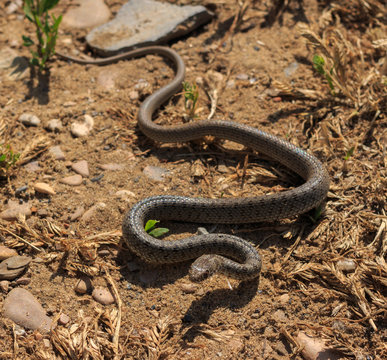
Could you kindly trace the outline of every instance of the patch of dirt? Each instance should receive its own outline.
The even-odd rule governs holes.
[[[55,317],[62,312],[71,318],[68,326],[57,325],[48,344],[38,332],[17,336],[11,320],[0,318],[1,358],[34,359],[73,358],[178,359],[300,359],[302,348],[296,335],[305,332],[325,341],[327,348],[337,350],[338,358],[382,359],[387,357],[386,303],[386,141],[386,48],[372,42],[386,38],[384,1],[349,1],[346,8],[334,1],[241,1],[201,1],[216,14],[213,21],[190,35],[169,45],[181,55],[187,66],[186,81],[199,84],[200,93],[198,119],[205,119],[216,102],[215,119],[226,119],[251,125],[283,138],[315,155],[326,165],[332,180],[325,210],[315,223],[308,214],[273,224],[253,224],[241,226],[217,226],[214,231],[236,234],[255,245],[264,260],[260,281],[242,283],[217,275],[197,285],[191,285],[187,275],[190,263],[153,267],[145,264],[128,251],[120,236],[123,214],[138,201],[151,195],[170,194],[218,198],[249,196],[279,191],[299,185],[300,180],[288,170],[240,146],[210,139],[195,143],[172,145],[154,143],[141,134],[135,122],[140,102],[174,76],[170,64],[156,55],[104,66],[80,65],[55,59],[51,64],[49,76],[40,83],[28,73],[20,80],[8,80],[2,70],[0,96],[0,143],[11,144],[13,150],[23,155],[9,179],[1,178],[0,212],[10,200],[30,201],[33,213],[26,221],[0,222],[0,243],[35,258],[29,269],[31,283],[22,286],[32,292],[51,316]],[[10,47],[21,56],[29,57],[28,50],[22,46],[21,35],[34,32],[20,10],[10,15],[5,14],[6,1],[0,7],[0,39],[3,47]],[[103,306],[96,303],[89,294],[79,295],[73,290],[82,273],[90,275],[94,286],[111,286],[120,298],[119,304]],[[335,95],[324,78],[313,69],[314,54],[324,55],[324,45],[338,62],[339,83],[334,82]],[[84,37],[88,32],[61,27],[57,47],[63,52],[79,57],[85,49]],[[157,122],[166,125],[183,121],[185,111],[182,96],[177,94],[157,113]],[[59,182],[63,178],[75,174],[70,164],[87,159],[91,174],[81,185],[72,187]],[[70,132],[71,123],[82,120],[85,114],[92,116],[95,124],[91,134],[76,139]],[[174,239],[197,233],[197,224],[166,223]],[[170,172],[162,182],[151,181],[142,171],[147,166],[159,166]],[[70,221],[70,216],[82,205],[86,210],[102,202],[89,219]],[[26,127],[16,120],[25,112],[37,115],[43,122],[37,127]],[[61,119],[64,128],[58,133],[47,132],[42,125],[52,119]],[[55,196],[35,193],[33,184],[44,181],[56,191]],[[55,160],[47,149],[58,144],[65,154],[65,161]],[[119,171],[104,170],[99,166],[111,163],[125,165]],[[24,164],[36,160],[41,168],[38,172],[28,171]],[[107,4],[115,13],[125,1],[108,0]],[[68,7],[69,2],[61,1],[55,12],[59,14]],[[123,189],[131,192],[126,199],[119,198],[116,193]],[[356,270],[344,271],[349,262]],[[138,91],[139,98],[130,95],[132,90]],[[14,192],[26,184],[27,191]],[[172,1],[190,5],[191,1]],[[233,20],[243,13],[239,22]]]

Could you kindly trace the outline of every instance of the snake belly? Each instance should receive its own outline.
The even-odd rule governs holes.
[[[191,269],[192,278],[200,278],[196,271],[203,271],[201,263],[207,264],[209,254],[217,259],[212,270],[240,280],[253,279],[259,275],[261,267],[261,259],[255,248],[243,239],[228,234],[212,234],[198,235],[174,241],[165,241],[154,238],[144,231],[144,225],[148,219],[169,220],[198,223],[227,224],[237,224],[276,220],[294,216],[308,211],[318,206],[325,200],[329,186],[329,177],[325,168],[317,158],[301,149],[284,140],[253,127],[229,121],[220,121],[216,120],[200,121],[167,127],[155,124],[152,120],[152,116],[156,110],[180,89],[185,75],[185,65],[180,56],[171,48],[160,46],[149,46],[111,57],[98,60],[82,60],[59,54],[64,59],[83,64],[107,65],[120,60],[152,54],[162,55],[172,61],[175,67],[175,76],[172,81],[146,98],[139,108],[138,124],[142,132],[148,137],[156,141],[170,143],[185,142],[202,138],[209,135],[239,143],[264,154],[284,165],[302,177],[305,181],[300,187],[272,195],[231,199],[217,199],[195,198],[171,195],[152,196],[138,202],[125,214],[122,226],[123,236],[130,250],[147,262],[155,264],[175,263],[198,258]]]

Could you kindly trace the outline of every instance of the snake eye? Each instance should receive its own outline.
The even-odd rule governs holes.
[[[214,274],[218,270],[219,264],[219,258],[215,255],[203,255],[195,260],[192,264],[189,273],[190,280],[195,282],[199,282],[204,280],[208,278]]]

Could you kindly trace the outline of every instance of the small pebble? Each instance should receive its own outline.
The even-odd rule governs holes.
[[[85,276],[82,276],[78,281],[75,287],[75,292],[77,292],[79,294],[91,293],[93,286],[90,278]]]
[[[20,116],[18,120],[22,123],[27,126],[38,126],[40,123],[41,122],[39,118],[33,114],[25,113],[21,115]]]
[[[93,299],[103,305],[109,305],[114,303],[115,301],[115,299],[113,295],[109,290],[109,289],[102,287],[97,287],[99,288],[95,288],[92,293],[92,297],[95,298]]]
[[[29,277],[22,277],[18,279],[16,279],[16,284],[19,285],[27,285],[31,282],[31,278]]]
[[[21,193],[26,191],[29,188],[27,187],[29,186],[25,185],[23,186],[22,186],[15,190],[15,195],[17,196],[21,194]]]
[[[129,92],[129,96],[130,100],[132,100],[133,101],[138,99],[139,98],[139,94],[138,91],[134,90]]]
[[[27,172],[37,172],[42,170],[43,169],[39,166],[39,162],[37,161],[34,161],[27,163],[24,167]]]
[[[42,218],[44,218],[48,216],[49,214],[48,210],[44,208],[42,208],[37,211],[37,215]]]
[[[144,174],[150,179],[156,181],[164,181],[165,176],[169,174],[170,172],[167,170],[157,166],[146,166],[143,171]]]
[[[61,315],[60,313],[60,316],[58,320],[58,323],[62,325],[67,325],[69,323],[70,319],[71,318],[67,315],[62,313]]]
[[[191,283],[184,283],[180,285],[181,290],[185,293],[190,294],[195,293],[198,288],[199,287],[195,284]]]
[[[49,151],[53,156],[55,160],[65,160],[65,156],[60,146],[53,146],[49,148]]]
[[[82,176],[80,175],[73,175],[71,176],[70,176],[60,179],[60,182],[67,185],[74,186],[78,186],[82,184],[83,180]]]
[[[337,269],[342,271],[345,272],[353,272],[355,271],[357,266],[356,262],[352,259],[341,259],[337,261],[336,266]]]
[[[71,167],[74,171],[84,177],[89,177],[89,170],[88,163],[86,160],[82,160],[72,164]]]
[[[72,213],[69,217],[70,221],[74,221],[81,217],[84,214],[85,210],[83,206],[78,206],[74,212],[75,213]]]
[[[107,164],[103,164],[99,165],[100,168],[104,170],[117,171],[124,169],[125,165],[121,164],[113,163],[109,163]]]
[[[84,115],[84,122],[75,122],[71,124],[70,130],[73,136],[76,137],[83,137],[89,135],[90,131],[92,130],[94,126],[94,122],[93,118],[89,115],[85,114],[87,115]]]
[[[41,193],[51,195],[55,195],[56,193],[53,188],[49,185],[45,183],[35,183],[33,187],[34,187],[35,191]]]
[[[11,257],[19,255],[18,254],[16,250],[15,250],[2,245],[0,245],[0,261],[2,261]]]
[[[101,174],[95,177],[90,180],[92,182],[97,182],[101,180],[104,176],[104,174]]]
[[[7,280],[3,280],[1,281],[0,282],[0,288],[3,293],[7,293],[9,289],[9,284],[11,283]]]
[[[21,215],[28,217],[31,215],[31,207],[29,203],[28,202],[20,204],[17,201],[9,200],[6,209],[0,213],[0,218],[4,220],[10,221],[17,220],[18,216]]]
[[[120,190],[115,193],[115,196],[121,200],[128,201],[136,197],[136,195],[132,192],[128,190]]]
[[[236,75],[236,79],[239,80],[248,80],[249,78],[249,76],[247,74],[244,73]]]
[[[95,214],[97,210],[104,209],[106,206],[106,204],[102,202],[100,202],[94,205],[83,214],[81,218],[82,221],[87,222],[91,220],[91,219]]]
[[[49,349],[51,346],[50,340],[46,338],[45,337],[42,341],[44,345],[45,348]]]
[[[48,122],[45,126],[45,129],[49,131],[55,132],[59,132],[62,130],[63,126],[62,121],[59,119],[53,119],[49,121]]]

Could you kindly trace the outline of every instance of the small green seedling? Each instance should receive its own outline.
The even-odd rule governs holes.
[[[197,110],[197,104],[199,97],[199,90],[196,84],[191,84],[187,82],[183,82],[183,89],[185,110],[190,118],[194,118],[196,116],[195,114]]]
[[[20,153],[14,153],[11,148],[10,144],[4,145],[0,145],[0,175],[8,175],[10,169],[15,166],[20,156]]]
[[[157,220],[148,220],[145,226],[145,231],[150,235],[156,238],[158,238],[165,234],[169,232],[169,229],[165,228],[157,228],[155,227],[157,223],[161,222]]]
[[[316,55],[314,55],[313,60],[313,66],[316,71],[320,74],[324,76],[327,81],[331,91],[333,95],[335,94],[332,76],[333,72],[333,66],[328,73],[325,69],[325,60],[322,56]]]
[[[313,224],[316,224],[322,215],[324,206],[320,205],[314,209],[314,211],[313,215],[309,215],[309,219],[311,220]]]
[[[346,153],[345,157],[344,158],[345,162],[346,161],[353,155],[355,147],[351,147]]]
[[[55,47],[58,33],[58,29],[62,19],[62,15],[56,17],[53,15],[49,16],[48,11],[55,7],[60,0],[24,0],[24,6],[23,8],[26,18],[36,26],[36,35],[37,41],[36,46],[36,50],[30,50],[32,55],[31,64],[38,67],[40,72],[41,72],[47,69],[47,62],[55,53]],[[36,43],[29,37],[22,35],[23,45],[27,47],[30,47]]]

